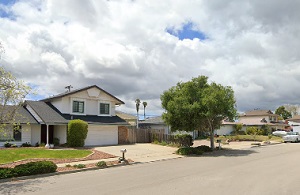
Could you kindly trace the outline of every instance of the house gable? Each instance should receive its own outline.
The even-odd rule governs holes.
[[[109,116],[115,116],[115,105],[125,104],[124,102],[113,96],[107,92],[97,86],[91,86],[89,87],[83,88],[79,90],[76,90],[68,92],[55,96],[43,100],[41,101],[49,102],[55,107],[63,114],[80,115],[86,115]]]

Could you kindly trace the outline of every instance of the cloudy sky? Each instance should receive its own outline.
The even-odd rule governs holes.
[[[39,95],[31,98],[39,99],[65,91],[65,86],[70,85],[77,88],[95,84],[111,93],[125,102],[119,109],[126,112],[135,113],[135,98],[148,102],[147,113],[151,115],[159,115],[163,112],[161,108],[160,95],[179,81],[187,81],[200,75],[207,75],[210,81],[231,86],[235,92],[238,111],[245,111],[258,108],[275,110],[280,104],[300,104],[300,0],[226,0],[175,0],[153,0],[149,1],[139,0],[18,0],[0,0],[0,41],[6,49],[0,64],[10,71],[19,79],[23,80],[34,88]]]

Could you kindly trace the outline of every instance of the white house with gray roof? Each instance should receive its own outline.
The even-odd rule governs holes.
[[[26,131],[23,130],[23,124],[22,124],[21,137],[16,144],[27,142],[29,142],[33,145],[36,143],[44,143],[47,145],[53,143],[53,138],[58,138],[62,144],[67,142],[67,125],[70,119],[80,119],[88,123],[88,133],[85,143],[86,146],[103,145],[118,145],[118,133],[119,127],[129,125],[126,121],[117,116],[115,112],[115,107],[124,104],[124,102],[97,86],[93,85],[87,87],[67,92],[54,96],[38,101],[25,101],[24,105],[21,109],[30,120],[30,125],[27,125]],[[0,147],[4,143],[0,142]],[[23,123],[27,123],[24,119]]]

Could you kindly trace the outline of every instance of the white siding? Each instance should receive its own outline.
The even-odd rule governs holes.
[[[21,135],[21,141],[11,141],[8,143],[17,144],[15,145],[19,146],[23,143],[27,142],[31,143],[31,126],[29,125],[20,125],[22,126]],[[4,146],[5,142],[4,140],[4,142],[0,142],[0,146]],[[11,127],[6,127],[9,128]]]
[[[230,135],[234,128],[233,125],[222,125],[220,128],[220,129],[215,130],[215,134],[220,135]]]
[[[111,126],[93,125],[89,125],[88,128],[88,133],[87,137],[85,141],[85,145],[88,146],[98,145],[96,146],[104,145],[117,145],[118,143],[118,126]]]
[[[67,125],[57,125],[55,126],[54,127],[54,138],[58,138],[60,140],[60,144],[63,144],[67,142]]]
[[[36,125],[38,124],[34,125],[32,123],[31,128],[31,144],[34,145],[37,143],[40,143],[41,135],[41,125]]]
[[[95,95],[97,90],[99,91],[99,95],[97,96],[89,96],[88,91],[83,91],[72,94],[52,101],[51,102],[55,107],[63,113],[68,113],[68,114],[72,113],[72,99],[80,99],[85,101],[85,114],[88,115],[99,115],[99,101],[110,102],[111,106],[111,115],[115,117],[115,106],[116,100],[102,91],[100,91],[96,88],[93,88],[88,90],[92,91],[90,95]]]

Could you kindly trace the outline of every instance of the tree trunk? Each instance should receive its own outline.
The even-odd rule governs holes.
[[[214,132],[212,128],[210,131],[210,141],[211,149],[213,150],[215,148],[214,143]]]

